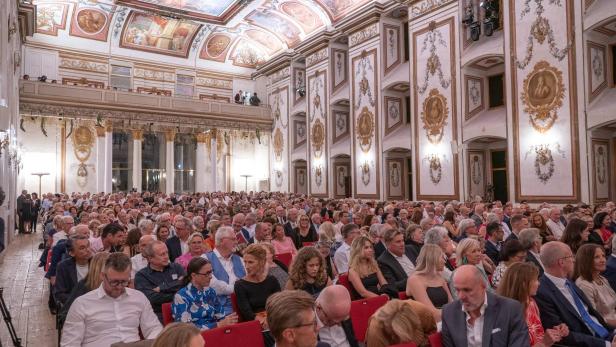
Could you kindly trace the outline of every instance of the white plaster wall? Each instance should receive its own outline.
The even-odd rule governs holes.
[[[41,183],[41,192],[46,193],[50,192],[54,193],[60,191],[60,173],[61,153],[61,138],[60,129],[54,119],[46,118],[46,126],[48,137],[43,136],[40,126],[41,118],[37,117],[34,122],[27,117],[23,125],[26,131],[18,130],[20,132],[24,155],[23,162],[23,168],[20,173],[22,183],[19,189],[25,189],[31,192],[39,192],[39,180],[37,176],[33,176],[32,173],[50,173],[46,176],[42,176]]]

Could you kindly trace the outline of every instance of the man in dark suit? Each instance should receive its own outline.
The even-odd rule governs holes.
[[[521,231],[529,226],[528,219],[525,215],[518,214],[513,216],[510,219],[511,230],[511,234],[509,236],[506,241],[508,241],[512,239],[519,239],[519,234]]]
[[[551,241],[542,246],[540,257],[545,269],[544,275],[540,277],[540,282],[535,299],[539,308],[542,325],[546,330],[566,324],[569,332],[567,336],[563,336],[560,343],[569,346],[607,346],[613,339],[614,327],[608,325],[601,316],[592,306],[584,294],[568,277],[573,273],[575,256],[567,245],[558,241]]]
[[[166,244],[168,249],[169,255],[169,261],[174,262],[176,258],[189,251],[187,240],[191,233],[189,227],[187,218],[179,216],[181,217],[176,217],[174,225],[176,233],[176,235],[166,240]]]
[[[316,300],[316,315],[318,320],[319,340],[333,346],[346,345],[353,347],[359,346],[355,335],[350,317],[351,300],[349,292],[344,286],[338,285],[332,285],[323,289]]]
[[[480,346],[503,347],[507,346],[520,347],[530,346],[528,329],[523,311],[522,305],[517,301],[499,296],[486,291],[486,286],[483,276],[475,266],[469,265],[464,265],[456,269],[453,278],[453,285],[459,299],[444,306],[442,313],[442,337],[444,346]]]
[[[500,223],[496,222],[490,222],[486,227],[486,231],[488,238],[485,244],[485,253],[495,264],[499,264],[500,258],[500,254],[504,233],[503,229]]]
[[[404,235],[398,229],[388,228],[382,235],[382,240],[387,248],[377,260],[380,269],[387,282],[396,286],[398,292],[406,290],[406,283],[408,278],[415,270],[414,259],[411,259],[409,252],[406,251],[404,240]]]
[[[24,221],[25,223],[21,210],[22,212],[22,205],[26,199],[27,194],[27,190],[23,190],[20,196],[17,198],[16,203],[16,210],[18,217],[18,229],[19,233],[23,233],[25,232],[24,225]]]
[[[612,289],[616,290],[616,237],[612,239],[612,251],[610,256],[608,256],[606,269],[603,275],[609,282]]]
[[[537,267],[539,271],[541,277],[544,273],[544,268],[542,263],[540,259],[540,253],[542,242],[542,240],[539,229],[533,228],[524,228],[518,235],[518,239],[527,253],[526,261],[533,263]]]
[[[299,225],[297,224],[298,210],[295,208],[291,208],[288,212],[288,216],[285,223],[284,224],[285,235],[291,237],[295,237],[296,235],[295,228]]]
[[[92,256],[88,237],[83,235],[72,235],[66,242],[67,250],[70,256],[62,261],[57,265],[55,281],[53,288],[53,294],[55,299],[61,303],[65,304],[73,288],[77,285],[78,281],[83,279],[87,275],[88,271],[89,261]]]

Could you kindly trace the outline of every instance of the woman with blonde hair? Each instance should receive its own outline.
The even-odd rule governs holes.
[[[367,298],[376,297],[382,293],[382,289],[387,283],[378,265],[374,255],[375,254],[372,241],[367,237],[362,235],[354,239],[351,245],[348,278],[357,295],[350,295],[356,297]]]
[[[423,246],[417,259],[417,266],[414,273],[407,279],[406,290],[407,297],[411,297],[427,306],[431,311],[436,321],[441,321],[441,310],[443,306],[452,301],[452,297],[446,281],[443,278],[441,274],[445,265],[445,261],[442,250],[439,246],[432,244],[428,244]]]
[[[544,329],[541,322],[539,309],[533,297],[536,293],[539,286],[539,270],[534,264],[526,262],[513,263],[504,274],[501,280],[498,290],[499,295],[519,301],[522,305],[524,309],[526,322],[528,327],[530,344],[534,347],[544,346],[546,347],[560,341],[564,337],[568,335],[568,328],[564,323],[549,329]]]
[[[341,245],[342,241],[342,236],[332,223],[328,221],[321,223],[318,231],[319,241],[324,241],[332,243],[334,246],[332,247],[334,250]]]
[[[196,257],[200,257],[208,250],[206,249],[207,245],[204,241],[203,236],[200,232],[195,232],[190,234],[187,240],[187,243],[189,248],[188,252],[176,258],[175,262],[181,265],[186,271],[189,261]]]
[[[493,293],[493,290],[488,280],[488,276],[484,267],[484,257],[488,257],[482,253],[481,244],[479,241],[472,238],[465,238],[456,246],[456,259],[457,267],[468,264],[476,266],[480,271],[484,279],[487,290]],[[453,287],[453,278],[455,273],[455,269],[450,279],[450,292],[453,298],[457,300],[457,295]]]
[[[409,343],[413,343],[419,346],[428,346],[428,336],[436,330],[436,322],[428,309],[422,304],[411,300],[405,301],[397,300],[393,300],[388,302],[380,308],[370,317],[366,334],[366,345],[370,347],[385,347],[398,344]]]
[[[314,247],[303,247],[298,253],[291,266],[289,273],[289,279],[285,287],[288,290],[301,290],[305,291],[311,295],[316,299],[322,290],[327,286],[333,284],[327,275],[326,265],[322,256],[318,249]]]
[[[188,323],[171,323],[162,330],[160,334],[153,343],[152,347],[202,347],[205,343],[200,330],[192,324]]]

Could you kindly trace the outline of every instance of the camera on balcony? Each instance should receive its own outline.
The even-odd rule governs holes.
[[[479,22],[475,20],[475,18],[472,3],[468,3],[465,9],[465,15],[462,21],[469,29],[471,38],[474,41],[478,41],[481,33],[481,26]]]
[[[499,15],[499,0],[485,0],[480,3],[480,7],[484,8],[484,18],[483,22],[484,26],[484,32],[486,36],[492,36],[493,32],[499,29],[499,24],[500,20]]]

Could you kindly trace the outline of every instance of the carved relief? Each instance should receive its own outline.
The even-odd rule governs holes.
[[[590,93],[589,97],[589,101],[592,101],[607,85],[606,51],[606,45],[597,44],[593,42],[587,41],[587,52],[588,66],[587,73],[589,82],[588,83]]]
[[[417,2],[416,2],[411,6],[409,15],[410,19],[415,19],[424,15],[430,12],[447,4],[454,2],[456,0],[422,0]]]
[[[324,90],[323,79],[318,77],[319,73],[317,73],[315,77],[312,81],[310,88],[311,88],[311,97],[312,111],[310,115],[310,121],[313,121],[316,116],[323,118],[325,117],[324,108],[323,101],[324,103],[323,97],[325,96],[320,95],[318,91]]]
[[[92,147],[95,141],[95,136],[91,129],[87,126],[81,125],[72,133],[73,150],[76,158],[79,162],[77,173],[78,181],[79,185],[85,184],[85,179],[88,175],[86,163],[92,154]]]
[[[385,101],[386,113],[387,117],[385,117],[385,124],[386,134],[390,132],[394,128],[398,125],[402,123],[402,99],[394,97],[385,97]]]
[[[483,98],[484,93],[483,82],[483,78],[469,75],[465,75],[465,81],[466,93],[465,97],[466,111],[465,119],[467,120],[476,114],[484,110],[484,105]]]
[[[305,70],[296,68],[295,67],[293,76],[294,80],[293,84],[294,86],[294,104],[296,104],[305,97],[306,89],[305,74]]]
[[[226,80],[218,79],[207,77],[197,77],[196,80],[196,84],[199,86],[216,88],[223,89],[232,89],[233,87],[233,82],[230,80]]]
[[[328,57],[328,51],[327,47],[326,47],[306,57],[306,67],[309,67],[327,59]]]
[[[295,144],[295,149],[306,143],[307,138],[306,123],[302,120],[303,121],[294,120],[294,124]]]
[[[344,137],[349,134],[349,113],[340,111],[333,111],[332,123],[332,128],[334,129],[333,134],[333,143],[337,142]]]
[[[285,78],[290,76],[290,67],[286,67],[284,68],[279,70],[272,74],[268,76],[268,84],[270,85],[280,81]]]
[[[356,110],[359,108],[363,98],[365,97],[371,106],[375,107],[375,101],[374,97],[372,93],[373,88],[370,84],[368,77],[370,73],[374,74],[375,70],[368,56],[364,50],[361,56],[357,65],[357,71],[355,71],[355,81],[359,81],[359,85],[358,88],[355,88],[356,95],[354,95],[354,109]]]
[[[447,120],[449,112],[445,96],[439,93],[438,89],[434,88],[430,92],[427,98],[423,102],[421,119],[423,123],[423,127],[426,131],[426,135],[430,143],[437,144],[441,141],[444,135],[444,128],[447,124]]]
[[[276,128],[274,132],[273,141],[273,147],[275,156],[275,160],[279,162],[282,161],[282,157],[284,146],[284,138],[280,128]]]
[[[372,141],[374,134],[375,123],[375,119],[374,114],[367,108],[369,107],[364,107],[359,115],[357,119],[356,134],[357,134],[358,144],[362,151],[366,153],[369,152],[372,146]]]
[[[400,27],[386,24],[384,26],[384,40],[383,44],[384,58],[385,73],[389,72],[400,63]]]
[[[75,70],[87,71],[103,73],[108,73],[108,65],[103,63],[99,63],[77,59],[63,58],[60,61],[60,67],[63,68]]]
[[[376,36],[378,36],[379,32],[378,27],[378,23],[374,23],[370,25],[349,35],[349,47],[352,47],[362,43]]]
[[[552,127],[558,118],[557,110],[562,106],[562,102],[564,98],[565,88],[563,83],[562,72],[555,67],[551,66],[547,61],[542,60],[537,63],[532,71],[528,74],[523,83],[523,89],[521,95],[522,102],[525,106],[524,111],[529,114],[530,122],[534,129],[543,134]]]
[[[323,147],[325,139],[325,129],[323,124],[319,118],[314,123],[311,130],[311,140],[315,158],[320,158],[323,153]]]
[[[610,161],[609,140],[601,139],[592,139],[593,167],[594,174],[593,177],[594,199],[598,201],[610,200]]]
[[[332,64],[331,68],[333,73],[332,80],[332,88],[334,92],[344,85],[347,80],[347,55],[346,51],[339,49],[332,49]]]
[[[157,81],[166,82],[174,81],[175,77],[174,73],[162,71],[154,70],[139,68],[134,68],[134,78],[141,78],[149,80],[153,80]]]
[[[447,89],[451,82],[451,77],[445,79],[440,59],[437,53],[437,44],[444,48],[448,48],[448,44],[443,37],[441,32],[437,30],[435,22],[430,22],[430,30],[427,34],[422,44],[421,52],[422,54],[427,50],[429,50],[429,56],[426,63],[425,73],[423,77],[422,84],[417,87],[419,94],[424,94],[428,87],[429,77],[435,75],[438,77],[440,84],[443,89]]]

